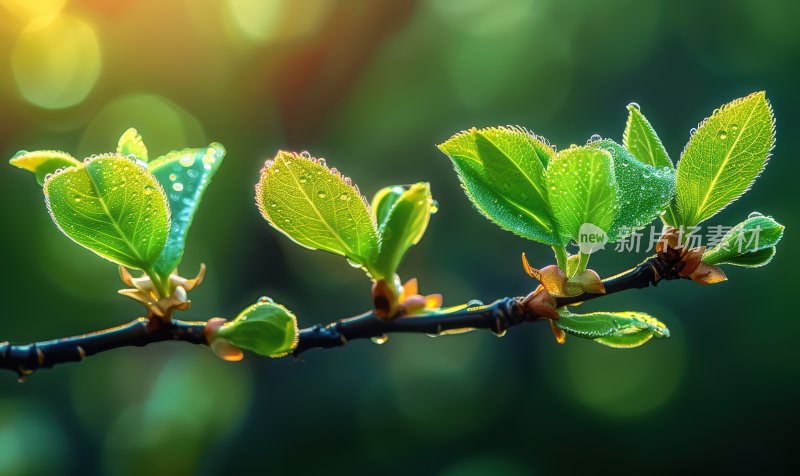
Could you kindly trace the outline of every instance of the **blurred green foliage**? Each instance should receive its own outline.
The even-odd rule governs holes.
[[[38,374],[21,386],[9,375],[0,381],[0,474],[155,474],[311,471],[503,475],[600,470],[624,447],[624,464],[614,460],[612,469],[760,471],[796,466],[792,442],[798,425],[796,372],[798,323],[788,306],[794,283],[784,278],[800,260],[792,230],[798,228],[797,204],[784,191],[796,185],[800,98],[797,94],[800,4],[791,1],[661,2],[567,0],[221,1],[1,0],[0,12],[0,105],[4,115],[0,147],[8,159],[18,150],[59,149],[86,155],[112,150],[114,138],[133,125],[158,152],[219,140],[229,151],[194,221],[182,266],[192,269],[207,262],[210,274],[193,297],[192,317],[228,316],[267,293],[296,312],[301,327],[361,312],[370,305],[369,285],[339,258],[301,249],[265,225],[253,203],[253,188],[263,162],[279,149],[307,150],[357,177],[366,196],[389,184],[427,181],[441,206],[426,236],[401,265],[402,276],[420,276],[426,290],[443,293],[447,304],[527,293],[533,284],[518,266],[520,250],[536,265],[552,262],[550,250],[510,235],[478,216],[463,196],[448,160],[434,147],[458,130],[496,124],[520,124],[562,145],[596,134],[619,139],[631,100],[640,103],[668,151],[679,151],[698,121],[719,104],[757,90],[766,90],[777,117],[777,142],[770,165],[745,199],[736,202],[705,224],[734,225],[753,210],[766,210],[790,230],[773,262],[763,269],[726,269],[730,281],[708,289],[682,281],[604,299],[603,308],[639,309],[670,323],[671,339],[626,352],[574,340],[557,347],[545,326],[524,326],[499,340],[488,332],[449,337],[393,336],[387,344],[354,343],[341,350],[308,352],[303,362],[250,358],[239,364],[223,363],[206,350],[177,343],[121,350]],[[2,339],[23,342],[74,334],[129,321],[141,310],[117,295],[116,269],[65,239],[51,224],[39,188],[20,171],[6,165],[0,172],[3,232]],[[608,275],[640,261],[643,255],[606,252],[591,260],[594,268]]]

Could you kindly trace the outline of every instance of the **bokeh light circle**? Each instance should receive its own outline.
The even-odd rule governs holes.
[[[54,17],[44,17],[34,20],[23,30],[14,46],[11,57],[11,65],[16,84],[23,98],[31,103],[44,108],[53,109],[65,108],[76,105],[85,99],[94,87],[100,74],[102,61],[98,38],[93,28],[83,20],[67,15],[58,15]]]
[[[189,145],[199,147],[206,143],[204,131],[199,121],[190,113],[172,101],[161,96],[145,93],[135,93],[124,96],[109,103],[100,110],[86,128],[80,143],[78,151],[81,157],[115,150],[118,137],[129,127],[134,127],[139,131],[151,152],[151,159],[173,150],[183,148]]]
[[[641,347],[633,349],[615,349],[602,346],[596,343],[568,336],[566,345],[570,347],[560,359],[550,360],[548,369],[556,390],[585,407],[595,414],[604,415],[614,418],[631,418],[641,416],[657,410],[668,402],[678,389],[683,376],[687,359],[687,350],[679,320],[667,318],[664,322],[670,327],[671,337],[664,341],[652,340]]]

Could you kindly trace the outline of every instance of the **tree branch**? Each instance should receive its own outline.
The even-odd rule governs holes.
[[[298,344],[292,353],[295,357],[310,349],[340,347],[353,340],[370,338],[379,339],[390,333],[420,333],[437,335],[475,329],[486,329],[501,335],[509,328],[527,322],[546,319],[525,305],[524,297],[501,298],[488,305],[478,304],[449,312],[436,312],[415,316],[404,316],[389,320],[380,319],[371,311],[357,316],[336,321],[326,325],[319,324],[300,330]],[[157,318],[140,318],[125,325],[77,336],[22,345],[17,345],[6,342],[0,343],[0,368],[16,372],[21,380],[39,369],[50,368],[61,363],[78,362],[91,355],[126,346],[143,346],[157,342],[172,340],[204,345],[208,344],[205,331],[206,321],[191,322],[176,320],[165,322]],[[556,298],[556,308],[582,302],[630,289],[645,288],[662,280],[678,279],[674,261],[658,255],[627,271],[604,280],[605,294],[584,293],[579,296]]]

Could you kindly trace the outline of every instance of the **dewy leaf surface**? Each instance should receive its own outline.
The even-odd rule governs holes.
[[[457,134],[438,146],[444,153],[450,157],[468,196],[480,211],[488,218],[502,228],[529,239],[551,245],[556,244],[559,240],[554,221],[549,211],[546,185],[544,175],[545,168],[555,154],[554,150],[546,143],[529,132],[518,128],[495,127],[483,129],[473,129]]]
[[[572,147],[559,152],[549,164],[547,170],[547,183],[551,212],[557,222],[561,237],[560,244],[565,244],[572,240],[578,240],[578,233],[582,224],[591,224],[608,233],[614,221],[617,209],[617,192],[612,159],[608,151],[587,147]]]
[[[416,183],[394,200],[390,210],[379,228],[380,239],[380,249],[375,264],[375,270],[379,275],[374,278],[390,278],[394,275],[406,252],[410,247],[418,243],[424,234],[428,224],[431,212],[432,200],[429,183]]]
[[[108,154],[89,159],[78,166],[65,169],[49,177],[43,186],[47,204],[53,219],[62,231],[74,241],[108,260],[127,267],[150,270],[163,250],[169,229],[169,208],[162,188],[153,175],[130,159],[116,154]]]
[[[376,218],[378,228],[381,228],[387,219],[394,204],[410,187],[397,185],[383,188],[378,191],[374,196],[371,203],[371,208]]]
[[[671,166],[656,167],[636,160],[630,152],[615,142],[607,139],[591,143],[592,147],[608,151],[611,155],[614,163],[614,174],[616,179],[618,204],[619,208],[610,231],[608,231],[610,242],[623,237],[655,220],[667,208],[674,196],[675,182],[675,173]]]
[[[224,324],[218,331],[218,335],[240,348],[268,357],[282,357],[292,351],[298,342],[299,331],[294,314],[282,305],[273,302],[267,298],[263,298],[259,302],[245,309],[233,320]]]
[[[41,151],[27,151],[23,150],[16,153],[10,161],[11,165],[27,170],[35,174],[36,179],[38,184],[43,186],[46,175],[52,173],[61,168],[81,165],[80,162],[67,153],[60,151],[51,151],[47,150]]]
[[[677,166],[676,198],[672,206],[679,223],[668,223],[674,226],[693,226],[713,216],[747,191],[764,167],[775,140],[774,119],[771,107],[763,92],[758,92],[725,105],[700,124],[688,143]]]
[[[127,156],[132,156],[144,162],[148,162],[148,151],[141,136],[135,128],[129,128],[123,133],[118,142],[117,149],[117,153]]]
[[[155,271],[162,276],[168,276],[180,263],[185,247],[186,236],[203,195],[211,180],[221,164],[225,155],[225,149],[220,143],[212,143],[208,147],[173,151],[151,162],[147,167],[162,185],[168,199],[171,212],[171,224],[168,238],[161,256],[155,266]]]
[[[639,106],[633,103],[628,105],[629,115],[623,135],[623,145],[636,159],[645,164],[657,167],[665,167],[674,168],[673,164],[667,152],[658,136],[650,123],[641,112]]]
[[[568,333],[583,338],[590,339],[607,346],[617,348],[631,348],[640,346],[654,337],[659,338],[669,337],[669,331],[665,325],[650,315],[639,312],[599,312],[584,314],[574,314],[566,310],[561,310],[559,319],[554,322],[559,328]]]
[[[775,247],[782,238],[784,227],[771,217],[754,212],[744,221],[729,230],[714,247],[706,251],[703,256],[702,261],[711,265],[728,264],[750,267],[761,266],[770,262],[775,253]]]
[[[378,238],[375,219],[364,198],[350,181],[334,169],[329,169],[321,159],[308,158],[296,153],[280,151],[274,159],[266,163],[256,188],[256,200],[262,214],[272,226],[299,244],[308,248],[322,250],[341,255],[360,265],[370,268],[378,250]]]

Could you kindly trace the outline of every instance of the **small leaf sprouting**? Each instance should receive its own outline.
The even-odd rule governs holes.
[[[393,277],[407,250],[419,242],[426,230],[432,210],[433,204],[429,183],[418,183],[406,188],[398,197],[394,193],[402,187],[388,187],[389,193],[381,191],[376,194],[385,197],[381,200],[377,195],[373,203],[377,203],[379,211],[389,209],[379,221],[380,248],[373,267],[377,279]],[[393,202],[389,205],[383,203],[389,200]]]
[[[763,92],[757,92],[724,105],[701,123],[691,137],[682,154],[677,167],[676,196],[671,206],[672,212],[666,217],[670,226],[690,228],[713,216],[748,190],[765,166],[775,142],[774,116],[770,105]]]
[[[258,302],[243,310],[234,320],[227,322],[217,329],[215,334],[210,340],[213,349],[216,339],[222,339],[239,348],[250,351],[263,356],[274,357],[283,357],[292,351],[298,343],[299,331],[296,318],[293,313],[283,306],[274,302],[268,298],[261,298]]]
[[[64,169],[48,177],[43,185],[48,208],[54,221],[67,236],[80,245],[117,264],[150,272],[163,250],[169,229],[169,207],[162,187],[150,173],[131,159],[117,154],[107,154],[88,159],[78,166]]]
[[[122,155],[135,157],[135,158],[144,162],[148,162],[148,151],[141,136],[135,128],[128,128],[119,139],[117,147],[117,153]]]
[[[502,228],[519,235],[554,247],[561,266],[566,254],[561,251],[570,241],[577,240],[581,225],[589,224],[603,232],[609,241],[614,241],[635,231],[658,217],[671,202],[674,192],[674,170],[660,158],[653,159],[659,165],[654,165],[638,160],[628,151],[611,140],[592,140],[584,147],[571,147],[558,153],[545,141],[521,128],[489,128],[471,130],[457,134],[438,147],[450,157],[468,196],[481,212]],[[579,268],[583,269],[587,255]]]
[[[346,257],[351,263],[364,268],[375,281],[385,280],[391,284],[396,298],[400,295],[402,288],[395,273],[406,251],[420,240],[427,227],[429,215],[435,211],[429,185],[425,183],[387,187],[377,192],[371,207],[354,184],[335,169],[328,168],[325,160],[291,152],[279,151],[275,158],[266,163],[256,188],[256,201],[263,216],[272,226],[297,243],[308,248],[326,251]]]
[[[573,314],[565,308],[560,310],[560,318],[554,321],[555,327],[567,333],[579,337],[589,339],[607,346],[617,348],[631,348],[640,346],[654,337],[659,338],[669,337],[669,330],[665,325],[650,315],[639,312],[596,312],[584,314]]]
[[[69,154],[61,151],[51,151],[47,150],[41,151],[27,151],[23,150],[16,153],[10,161],[11,165],[34,173],[38,184],[43,186],[45,178],[48,174],[51,174],[62,168],[79,166],[80,162]]]
[[[147,164],[148,152],[142,138],[134,128],[129,128],[120,137],[116,153],[93,156],[81,162],[64,152],[52,151],[19,152],[10,160],[11,164],[35,173],[38,179],[47,177],[43,184],[50,213],[59,228],[73,240],[103,257],[123,266],[145,270],[163,298],[170,296],[174,290],[173,278],[183,279],[173,273],[180,262],[184,250],[186,235],[201,198],[226,151],[219,143],[212,143],[209,147],[171,152]],[[152,258],[158,250],[160,257]]]
[[[184,252],[187,234],[201,200],[212,178],[221,165],[226,152],[221,144],[214,142],[207,147],[187,149],[171,152],[148,163],[148,169],[157,179],[166,193],[171,211],[171,222],[169,234],[163,252],[154,266],[154,271],[163,277],[169,276],[179,265]]]
[[[623,134],[623,145],[636,159],[645,164],[657,167],[664,167],[675,168],[666,150],[651,124],[645,117],[637,104],[632,103],[627,106],[629,114]]]
[[[321,250],[344,256],[350,261],[371,271],[379,245],[376,221],[365,199],[349,179],[343,176],[335,169],[328,168],[323,160],[310,158],[293,152],[279,151],[275,158],[266,162],[256,189],[256,201],[263,217],[275,228],[297,243],[308,248]]]
[[[729,230],[714,247],[708,250],[703,254],[702,261],[712,265],[725,264],[748,267],[758,267],[768,264],[775,255],[777,243],[781,240],[783,234],[784,226],[777,222],[771,217],[754,212],[744,221]]]

